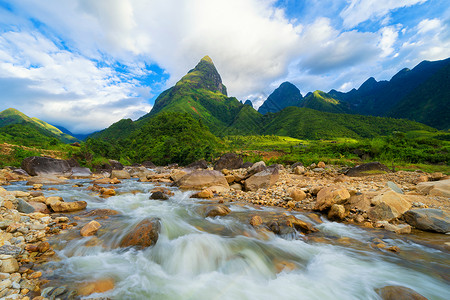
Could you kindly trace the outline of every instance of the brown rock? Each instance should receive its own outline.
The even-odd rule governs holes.
[[[43,253],[50,249],[50,244],[47,242],[42,242],[38,244],[37,247],[38,252]]]
[[[224,176],[221,172],[210,170],[196,170],[184,176],[175,183],[178,186],[183,189],[202,189],[213,186],[221,186],[226,188],[230,188],[229,187],[228,183]]]
[[[168,200],[169,198],[170,197],[161,191],[156,191],[151,194],[150,199],[157,200]]]
[[[342,205],[337,204],[333,204],[330,209],[328,213],[328,219],[333,220],[342,220],[344,219],[346,215],[344,206]]]
[[[52,210],[55,212],[71,212],[85,209],[87,206],[87,202],[83,201],[77,201],[73,202],[58,202],[51,205]]]
[[[385,220],[389,221],[400,216],[401,215],[411,208],[412,205],[404,198],[407,197],[393,191],[390,191],[380,194],[373,198],[371,202],[376,206],[372,208],[368,211],[369,217],[373,220]]]
[[[233,175],[226,175],[225,178],[229,184],[233,183],[235,180],[235,176]]]
[[[59,202],[63,202],[63,198],[61,197],[54,196],[46,198],[45,203],[45,204],[50,206],[54,204]]]
[[[307,234],[309,233],[318,232],[319,230],[312,224],[299,219],[292,215],[290,215],[285,219],[287,220],[287,224],[295,229]]]
[[[191,198],[213,198],[214,196],[214,194],[211,189],[205,189],[201,191],[192,195]]]
[[[261,217],[257,215],[253,216],[252,216],[249,223],[251,223],[249,224],[255,227],[260,226],[263,222]]]
[[[377,294],[384,300],[426,300],[428,299],[424,297],[413,290],[405,287],[399,286],[386,286],[384,287],[376,290]]]
[[[306,197],[306,193],[304,191],[296,189],[292,189],[290,193],[290,197],[295,201],[301,201],[305,199]]]
[[[350,198],[350,195],[347,189],[336,186],[332,186],[330,187],[324,188],[319,191],[317,195],[317,200],[314,209],[321,211],[325,210],[329,208],[334,204],[343,204],[346,200]]]
[[[111,179],[109,178],[105,178],[107,177],[103,178],[102,178],[92,181],[93,184],[110,184]]]
[[[237,169],[241,168],[241,167],[243,163],[243,159],[237,155],[233,153],[227,153],[222,156],[219,159],[214,165],[214,170],[219,170],[226,169],[230,170]]]
[[[108,291],[114,289],[115,285],[115,283],[113,279],[107,278],[109,279],[102,279],[92,282],[86,282],[81,284],[78,289],[78,295],[83,296],[87,296],[96,293],[103,293]]]
[[[109,196],[107,197],[114,196],[116,195],[116,191],[114,189],[108,188],[101,188],[100,190],[100,194],[103,196]]]
[[[372,162],[364,164],[354,167],[347,171],[346,175],[350,177],[357,177],[374,175],[390,173],[391,171],[384,165],[378,162]]]
[[[45,203],[39,202],[38,202],[31,201],[27,203],[32,206],[34,208],[35,212],[40,212],[45,214],[49,214],[50,212],[50,211]]]
[[[174,170],[170,175],[170,177],[173,181],[177,181],[187,174],[189,174],[185,171],[181,170]]]
[[[301,175],[305,173],[306,171],[306,169],[302,166],[295,166],[293,170],[294,174],[299,175]]]
[[[268,169],[264,171],[257,173],[245,180],[245,190],[248,191],[256,191],[259,189],[264,188],[268,188],[272,186],[277,182],[279,178],[279,174],[278,169],[274,168],[276,169]]]
[[[205,216],[208,217],[224,216],[230,213],[231,211],[229,208],[224,205],[215,205],[211,206],[207,206],[205,210]]]
[[[326,165],[325,164],[323,161],[320,161],[317,165],[318,168],[325,168]]]
[[[111,173],[110,178],[123,179],[130,179],[131,177],[131,175],[125,170],[112,170]]]
[[[101,224],[96,221],[92,221],[90,222],[84,226],[83,227],[80,231],[81,236],[91,236],[95,234],[101,226]]]
[[[120,247],[128,247],[132,246],[141,249],[152,246],[156,243],[158,239],[161,226],[160,224],[160,220],[155,218],[147,218],[139,223],[127,234],[125,236],[120,243]]]
[[[103,217],[106,216],[111,216],[120,214],[118,211],[110,209],[97,209],[84,213],[84,216],[90,217],[95,216]]]
[[[367,195],[365,194],[356,194],[352,196],[343,204],[347,211],[348,211],[352,209],[363,211],[365,211],[369,210],[371,206],[371,202]]]
[[[435,196],[446,197],[450,198],[450,179],[446,179],[444,180],[427,182],[419,183],[416,187],[417,191],[426,195]]]

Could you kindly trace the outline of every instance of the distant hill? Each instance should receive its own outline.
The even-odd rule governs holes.
[[[72,143],[79,140],[74,137],[64,133],[59,129],[54,126],[47,123],[37,118],[31,118],[27,116],[21,112],[13,108],[10,108],[0,112],[0,128],[4,128],[3,131],[5,131],[5,127],[10,128],[10,133],[15,132],[17,133],[21,131],[19,127],[22,126],[34,132],[39,135],[49,138],[55,138],[60,141],[64,143]],[[6,127],[14,125],[16,126],[10,127]]]
[[[284,82],[276,89],[272,92],[264,103],[259,107],[258,111],[262,114],[275,113],[289,106],[299,106],[303,98],[299,90],[296,86],[289,82]]]
[[[137,125],[130,119],[123,119],[113,124],[109,127],[103,130],[95,132],[88,136],[90,138],[101,138],[107,140],[115,140],[124,138],[128,136],[136,129],[137,129]]]
[[[74,137],[81,141],[85,139],[90,135],[93,133],[85,134],[75,134],[70,131],[64,127],[62,126],[56,125],[52,125],[55,127],[60,130],[64,133]]]
[[[444,111],[448,116],[449,102],[450,81],[448,75],[448,70],[450,63],[450,58],[444,60],[429,62],[431,61],[423,61],[411,70],[406,68],[401,70],[388,81],[377,81],[372,77],[363,83],[358,90],[354,89],[346,93],[339,92],[335,90],[331,90],[328,94],[332,97],[341,101],[349,104],[351,110],[358,114],[380,116],[387,116],[417,120],[440,129],[448,129],[450,126],[449,119],[444,117],[436,118],[436,116],[444,116]]]
[[[342,113],[352,113],[348,103],[340,101],[331,97],[330,95],[322,91],[316,91],[312,93],[309,93],[303,98],[301,102],[298,106],[301,107],[313,109],[318,110],[323,112]]]

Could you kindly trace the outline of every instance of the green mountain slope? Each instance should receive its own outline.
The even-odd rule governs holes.
[[[18,124],[25,125],[33,125],[32,127],[28,126],[27,128],[34,128],[38,130],[42,134],[48,137],[52,137],[56,138],[62,142],[67,143],[72,143],[79,140],[69,135],[64,133],[56,127],[36,118],[31,118],[27,116],[21,112],[13,108],[10,108],[0,112],[0,127],[5,127],[5,126]]]
[[[107,140],[115,140],[125,138],[129,136],[137,127],[135,123],[130,119],[122,119],[112,125],[106,129],[93,133],[88,137],[91,138],[99,138]]]
[[[299,107],[303,107],[318,110],[323,112],[342,113],[351,113],[351,109],[350,109],[348,104],[333,98],[328,94],[322,91],[317,90],[317,91],[307,94],[303,99]]]
[[[382,135],[388,135],[395,131],[400,131],[404,132],[412,130],[418,130],[437,131],[428,126],[413,121],[379,117],[321,112],[316,110],[305,108],[288,107],[277,113],[264,116],[264,128],[262,134],[270,134],[284,136],[288,136],[301,139],[330,139],[342,137],[355,138],[369,138]]]
[[[388,116],[404,118],[417,121],[439,129],[446,130],[450,129],[450,63],[437,72],[430,78],[407,95],[387,113]]]
[[[296,86],[289,82],[284,82],[276,89],[272,92],[264,103],[260,106],[258,110],[261,114],[274,113],[280,111],[286,107],[291,106],[299,106],[303,98],[299,90]]]

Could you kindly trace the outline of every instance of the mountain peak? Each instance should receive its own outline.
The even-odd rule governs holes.
[[[286,107],[291,106],[298,106],[303,98],[299,90],[296,86],[289,82],[283,82],[278,88],[274,90],[274,91],[260,107],[257,111],[263,114],[270,112],[274,113],[279,111]]]
[[[208,56],[204,56],[200,61],[195,67],[195,68],[189,71],[177,84],[184,84],[188,83],[195,88],[203,88],[209,90],[213,92],[219,92],[227,96],[227,91],[225,85],[222,84],[222,80],[220,75],[214,65],[212,59]]]
[[[205,56],[200,60],[203,61],[213,64],[213,62],[211,58],[207,55]]]

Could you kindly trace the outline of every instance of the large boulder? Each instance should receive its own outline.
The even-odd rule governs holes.
[[[367,195],[359,193],[359,194],[352,195],[344,204],[346,210],[349,211],[353,209],[354,210],[365,212],[369,210],[371,206],[371,202]]]
[[[41,175],[39,176],[29,177],[27,181],[27,185],[33,185],[37,184],[48,185],[54,185],[63,184],[67,183],[67,180],[63,178],[59,178],[53,175]]]
[[[323,211],[331,208],[333,204],[342,204],[346,202],[350,197],[350,195],[347,189],[337,186],[331,186],[329,187],[323,188],[319,191],[317,195],[317,199],[316,203],[314,207],[315,210]]]
[[[243,159],[237,155],[233,153],[227,153],[222,156],[219,159],[214,165],[214,170],[218,170],[220,171],[223,169],[229,169],[227,170],[237,169],[241,168],[243,163]]]
[[[260,172],[261,172],[267,169],[266,165],[264,161],[260,161],[255,163],[248,169],[247,174],[248,177]]]
[[[436,232],[441,233],[445,233],[450,232],[450,214],[444,211],[437,209],[414,209],[408,211],[404,213],[403,217],[407,223],[411,225],[420,230]]]
[[[115,170],[113,169],[111,173],[110,178],[125,179],[130,179],[131,177],[130,173],[129,173],[125,170]]]
[[[67,161],[46,157],[33,156],[24,159],[21,165],[22,169],[32,176],[43,175],[65,175],[70,174],[71,168]]]
[[[119,161],[115,160],[109,160],[108,162],[112,169],[113,170],[120,170],[124,169],[124,167]]]
[[[86,208],[87,206],[87,202],[83,201],[68,202],[56,201],[50,205],[51,209],[55,212],[70,212],[82,210]]]
[[[194,162],[188,165],[187,168],[194,169],[207,169],[208,167],[208,163],[203,159]]]
[[[205,216],[208,217],[224,216],[230,213],[231,211],[227,206],[223,205],[214,205],[210,206],[207,206],[205,209]]]
[[[208,170],[197,170],[192,172],[185,175],[175,182],[177,186],[183,189],[203,189],[208,187],[217,186],[221,186],[226,188],[230,188],[229,187],[228,183],[225,177],[222,173],[218,171]]]
[[[371,162],[369,163],[365,163],[350,169],[346,172],[346,175],[352,177],[357,177],[373,175],[390,173],[391,171],[388,167],[384,165],[379,162]]]
[[[376,206],[369,209],[368,214],[369,218],[373,220],[384,220],[389,221],[399,217],[400,216],[411,208],[411,203],[405,199],[407,198],[401,194],[397,193],[393,191],[388,191],[378,195],[372,199],[371,203]]]
[[[412,289],[400,286],[385,286],[385,287],[377,289],[376,291],[379,296],[384,300],[426,300],[428,299],[424,297],[413,290]]]
[[[92,173],[90,169],[89,168],[81,167],[72,167],[71,170],[71,177],[74,178],[88,178],[92,176]]]
[[[158,241],[159,234],[161,227],[160,220],[156,218],[147,218],[140,222],[128,233],[124,237],[120,243],[119,247],[135,247],[141,249],[152,246]]]
[[[426,182],[424,182],[417,184],[416,188],[418,192],[432,196],[450,197],[450,179],[445,179],[445,180]]]
[[[277,169],[267,169],[263,171],[258,173],[257,173],[250,177],[245,180],[245,190],[248,191],[256,191],[261,188],[268,188],[273,185],[278,181],[279,177],[279,173]]]

